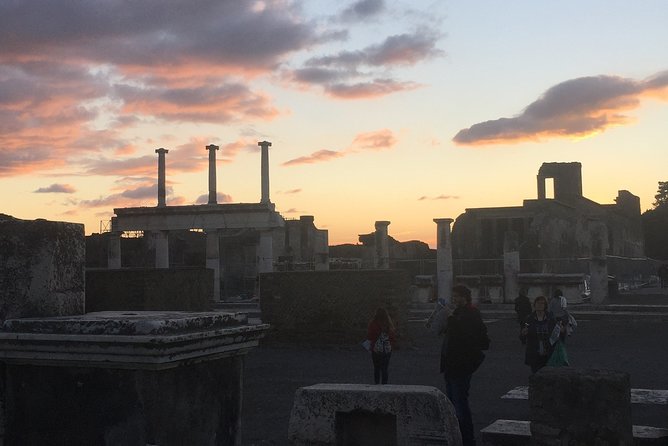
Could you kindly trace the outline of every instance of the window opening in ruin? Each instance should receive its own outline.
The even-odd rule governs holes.
[[[554,178],[546,178],[545,181],[545,198],[548,199],[553,199],[555,198],[554,189]]]

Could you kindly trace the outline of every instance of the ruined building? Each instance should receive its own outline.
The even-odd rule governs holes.
[[[217,203],[216,178],[216,153],[218,146],[210,145],[205,148],[209,151],[209,203],[201,205],[167,206],[165,194],[165,156],[169,151],[162,148],[156,150],[158,157],[158,198],[156,207],[131,207],[114,209],[110,232],[88,239],[88,266],[104,266],[115,269],[127,266],[165,268],[176,266],[204,266],[214,270],[214,297],[253,294],[259,273],[272,272],[276,264],[285,263],[307,264],[310,269],[328,270],[328,231],[315,228],[313,216],[303,216],[298,220],[285,220],[276,210],[269,197],[269,173],[268,150],[272,143],[264,141],[257,144],[261,147],[261,198],[259,203]],[[106,251],[106,265],[99,265],[100,251]],[[131,240],[127,234],[141,234],[140,240]],[[132,250],[132,255],[128,256],[127,250]]]
[[[518,251],[522,262],[522,272],[573,272],[560,270],[559,263],[554,261],[591,257],[592,253],[595,227],[603,223],[607,234],[603,239],[607,241],[606,255],[633,258],[644,257],[644,244],[641,226],[639,198],[626,190],[620,190],[614,204],[599,204],[583,196],[581,166],[579,162],[564,163],[542,163],[537,176],[537,199],[525,199],[522,206],[468,209],[456,219],[453,229],[453,257],[458,260],[475,259],[500,259],[505,250]],[[553,179],[553,198],[546,198],[546,179]]]

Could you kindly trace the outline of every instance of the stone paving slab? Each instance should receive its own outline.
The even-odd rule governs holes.
[[[631,389],[631,403],[638,404],[649,404],[668,405],[668,390],[638,389]],[[503,399],[519,399],[524,400],[528,399],[528,386],[519,386],[512,389],[502,396],[500,397]]]
[[[530,421],[520,420],[511,420],[499,419],[481,430],[483,444],[490,446],[520,446],[529,445],[531,437],[530,426]],[[634,442],[634,446],[664,445],[668,444],[668,429],[658,428],[647,426],[633,425],[632,427]]]

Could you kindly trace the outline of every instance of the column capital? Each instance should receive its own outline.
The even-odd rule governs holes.
[[[263,148],[267,148],[272,146],[272,143],[267,141],[262,141],[257,143],[258,145],[259,146]]]
[[[381,228],[385,228],[391,224],[391,222],[389,221],[376,221],[375,224],[375,228],[377,229]]]
[[[164,148],[157,148],[159,149],[155,149],[155,153],[160,154],[160,155],[165,154],[169,152],[169,150]]]
[[[434,218],[433,221],[438,224],[450,224],[455,221],[451,218]]]
[[[212,144],[206,146],[206,150],[219,150],[219,146]]]

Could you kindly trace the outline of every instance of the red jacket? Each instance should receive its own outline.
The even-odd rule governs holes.
[[[377,321],[372,320],[368,326],[367,339],[371,342],[371,346],[373,346],[380,335],[382,331],[381,325]],[[393,350],[395,346],[395,334],[394,330],[389,330],[388,335],[390,340],[390,344]]]

